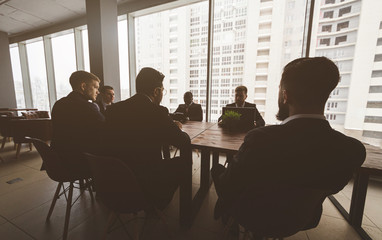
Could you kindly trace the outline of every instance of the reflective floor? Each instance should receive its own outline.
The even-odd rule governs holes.
[[[65,202],[63,197],[58,200],[50,221],[45,221],[57,183],[51,180],[45,173],[39,170],[42,162],[38,153],[34,148],[30,152],[27,144],[23,146],[19,158],[15,158],[15,151],[11,142],[7,142],[5,148],[0,151],[0,158],[4,161],[0,162],[0,239],[14,239],[18,240],[29,239],[61,239],[65,215]],[[222,239],[223,226],[221,222],[213,220],[213,208],[217,198],[214,187],[212,186],[191,228],[187,230],[180,229],[178,223],[178,211],[179,197],[177,191],[171,203],[165,210],[166,220],[175,239]],[[89,194],[85,192],[73,206],[71,214],[68,239],[101,239],[108,216],[108,210],[96,201],[92,203]],[[327,199],[324,203],[324,212],[318,227],[314,229],[302,232],[288,238],[297,240],[310,239],[341,239],[351,240],[360,238],[334,207]],[[364,219],[364,228],[373,239],[382,239],[382,182],[372,181],[369,186]],[[162,222],[154,218],[150,218],[141,239],[165,239],[169,238]],[[349,208],[352,188],[351,183],[337,195],[337,199],[347,208]],[[132,221],[132,216],[126,216],[123,219],[131,233],[135,225],[133,221],[137,221],[139,229],[143,224],[143,212],[138,219]],[[199,180],[199,169],[200,163],[196,152],[194,152],[194,185],[196,190]],[[107,239],[129,239],[122,228],[118,228],[109,234]],[[76,195],[80,194],[75,190]]]

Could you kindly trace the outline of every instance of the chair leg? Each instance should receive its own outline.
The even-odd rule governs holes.
[[[17,145],[16,156],[16,160],[18,158],[20,153],[21,147],[21,145],[23,144],[19,143]]]
[[[167,233],[169,237],[169,238],[173,238],[174,234],[170,229],[167,222],[165,218],[165,216],[162,211],[156,208],[154,208],[156,213],[160,218],[165,225],[165,228]]]
[[[59,197],[60,189],[63,183],[61,182],[59,182],[55,193],[50,207],[46,220],[47,221],[49,221],[51,215],[55,206],[55,204],[57,200]]]
[[[31,152],[33,150],[32,143],[29,143],[29,148]]]
[[[85,179],[85,182],[91,198],[92,202],[94,202],[94,198],[92,188],[90,183],[88,179]]]
[[[13,150],[16,150],[17,149],[17,145],[18,144],[14,143],[14,147]]]
[[[234,222],[234,218],[232,217],[231,216],[228,220],[228,221],[225,227],[224,226],[223,235],[223,239],[228,239],[229,237],[229,231],[232,226]]]
[[[5,137],[3,137],[1,149],[3,149],[5,145],[7,138]]]
[[[102,238],[103,239],[105,240],[107,237],[108,232],[110,228],[111,227],[112,227],[117,217],[117,215],[113,212],[115,211],[111,211],[109,215],[105,230],[104,231]]]
[[[134,226],[133,239],[138,240],[139,240],[140,236],[139,226],[138,221],[137,213],[133,213],[134,218],[135,218],[134,222]]]
[[[64,229],[63,236],[63,240],[65,240],[67,239],[68,231],[70,216],[70,215],[72,204],[73,188],[74,188],[73,183],[74,182],[70,182],[69,191],[69,193],[67,201],[67,205],[65,219]]]

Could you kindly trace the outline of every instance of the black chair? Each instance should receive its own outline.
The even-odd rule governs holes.
[[[81,194],[73,201],[72,201],[74,185],[75,181],[86,181],[86,187],[89,191],[92,200],[93,202],[93,196],[91,186],[89,179],[92,177],[89,175],[85,176],[81,173],[77,171],[68,167],[65,163],[65,161],[61,159],[53,149],[41,140],[27,137],[27,140],[31,141],[41,156],[45,169],[47,173],[50,178],[58,183],[58,185],[55,193],[47,216],[46,221],[49,221],[51,215],[54,209],[56,201],[60,196],[65,195],[67,203],[63,236],[63,240],[67,239],[68,229],[71,209],[73,205],[79,198]],[[64,183],[68,182],[69,186],[65,188]]]
[[[166,226],[167,233],[171,236],[162,212],[150,204],[145,197],[143,192],[132,170],[124,163],[120,160],[115,158],[96,156],[89,154],[85,154],[89,163],[97,193],[97,197],[105,206],[111,210],[105,230],[104,235],[102,239],[106,239],[109,230],[114,224],[117,219],[119,220],[128,236],[130,237],[130,235],[126,229],[124,224],[120,218],[119,214],[132,214],[136,215],[139,211],[145,211],[146,213],[145,224],[146,221],[148,212],[153,212],[159,216]],[[138,231],[134,233],[136,239],[140,238]],[[145,223],[144,225],[142,231],[144,231]]]
[[[322,204],[328,194],[327,190],[314,189],[296,186],[286,186],[271,184],[267,184],[260,186],[252,187],[245,191],[239,199],[234,204],[228,213],[231,216],[224,230],[225,237],[227,237],[230,228],[235,221],[245,229],[245,234],[252,234],[255,239],[271,238],[276,239],[281,239],[295,234],[300,231],[309,229],[317,226],[321,217],[322,211]]]

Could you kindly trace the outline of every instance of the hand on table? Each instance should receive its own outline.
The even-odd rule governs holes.
[[[175,124],[180,128],[178,129],[182,129],[182,123],[176,120],[173,120]]]

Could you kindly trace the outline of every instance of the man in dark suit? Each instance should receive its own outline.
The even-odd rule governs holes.
[[[114,94],[114,89],[110,86],[102,86],[104,87],[100,87],[100,94],[99,99],[95,102],[98,106],[102,114],[106,114],[105,113],[106,108],[113,104],[114,98],[115,92]]]
[[[83,71],[73,72],[69,80],[73,90],[68,96],[62,98],[55,103],[52,110],[52,117],[53,135],[51,145],[67,163],[72,165],[79,169],[86,170],[85,160],[81,153],[84,152],[93,152],[99,147],[101,135],[98,129],[102,129],[104,121],[103,115],[99,112],[97,108],[91,101],[95,101],[98,94],[99,83],[100,81],[98,77],[91,73]]]
[[[137,94],[126,100],[113,104],[107,109],[105,114],[106,120],[106,132],[111,135],[104,139],[110,139],[110,152],[126,162],[134,172],[142,186],[144,191],[147,195],[147,199],[152,201],[159,208],[164,208],[171,200],[174,192],[185,174],[185,162],[182,158],[162,159],[161,147],[166,144],[170,144],[180,148],[190,151],[190,139],[188,135],[180,130],[180,129],[171,119],[159,105],[163,96],[163,83],[164,75],[152,68],[143,68],[136,77],[136,88]]]
[[[341,190],[352,177],[354,171],[361,166],[365,159],[365,149],[361,142],[332,129],[324,115],[324,108],[329,95],[339,82],[339,72],[337,66],[330,60],[324,57],[304,58],[297,59],[287,64],[281,78],[279,94],[279,111],[276,117],[283,122],[279,125],[269,126],[251,130],[246,136],[244,142],[226,170],[221,164],[216,166],[211,170],[219,198],[215,208],[215,218],[219,216],[232,206],[232,205],[244,191],[254,185],[268,186],[266,184],[284,184],[324,190],[330,194],[334,194]],[[312,221],[310,227],[317,227],[322,211],[321,204],[316,211],[316,215]]]
[[[175,113],[183,113],[185,118],[188,120],[195,121],[202,121],[203,119],[202,113],[203,115],[203,113],[201,105],[193,102],[193,96],[191,92],[186,92],[184,95],[184,100],[185,104],[180,104],[176,110]]]
[[[255,123],[255,127],[260,127],[265,126],[265,122],[261,115],[256,107],[256,104],[249,103],[245,101],[247,97],[247,91],[248,93],[247,87],[243,86],[237,86],[235,90],[235,103],[227,104],[226,107],[239,107],[254,108],[255,110],[255,117],[254,115]],[[220,121],[222,117],[219,117],[219,121]]]

